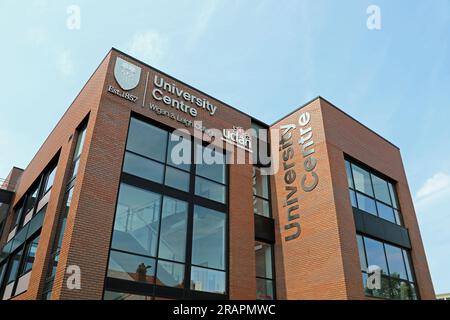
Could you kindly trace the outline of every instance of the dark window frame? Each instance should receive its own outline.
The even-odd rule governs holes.
[[[350,170],[351,177],[350,177],[353,183],[353,186],[348,185],[349,190],[354,193],[355,197],[355,201],[358,209],[359,209],[359,203],[357,195],[360,194],[374,201],[376,214],[377,217],[400,226],[404,226],[403,222],[402,211],[398,200],[397,189],[397,182],[372,169],[358,161],[346,156],[344,158],[344,162],[349,162],[351,171]],[[370,182],[374,195],[372,196],[356,189],[354,177],[352,164],[357,166],[369,173]],[[383,180],[387,182],[388,186],[389,195],[391,202],[391,204],[385,202],[381,200],[376,198],[375,191],[372,179],[372,174]],[[389,207],[392,209],[394,217],[394,221],[391,221],[380,216],[378,207],[377,202]],[[389,184],[391,184],[394,194],[396,198],[397,208],[394,207],[394,202],[392,198],[392,195],[389,189]],[[396,212],[398,213],[398,217],[400,221],[397,221],[397,217]],[[345,170],[346,175],[348,174],[346,168]]]
[[[270,280],[272,282],[273,300],[277,300],[276,279],[275,260],[275,245],[273,244],[258,240],[255,240],[255,244],[257,243],[261,243],[270,246],[271,250],[271,262],[272,274],[272,278],[262,277],[256,275],[256,279],[266,280]],[[255,261],[255,267],[256,265],[256,259]]]
[[[382,297],[376,296],[369,294],[365,291],[365,285],[363,282],[363,289],[366,296],[389,300],[395,299],[392,292],[393,288],[392,283],[394,280],[406,282],[410,286],[412,285],[414,288],[417,301],[420,299],[420,295],[414,271],[414,267],[412,263],[411,258],[410,250],[385,242],[379,240],[365,235],[363,234],[357,233],[357,236],[360,236],[362,240],[364,256],[365,263],[367,267],[369,266],[366,247],[365,240],[367,238],[378,242],[382,244],[383,251],[387,269],[387,274],[381,276],[388,280],[389,286],[388,290],[389,292],[389,297]],[[409,279],[408,271],[406,271],[408,279],[404,279],[393,277],[390,272],[389,262],[386,251],[385,244],[389,244],[390,245],[402,249],[402,259],[405,270],[407,270],[407,266],[404,254],[407,255],[410,263],[410,267],[411,275],[412,279]],[[363,276],[368,274],[367,270],[362,270],[360,265],[360,270]],[[359,257],[359,251],[358,254]]]
[[[134,293],[148,296],[181,299],[228,299],[230,290],[229,285],[230,269],[229,246],[229,185],[230,171],[229,166],[225,163],[225,203],[219,202],[196,195],[195,190],[196,167],[194,160],[197,144],[203,147],[209,144],[205,141],[199,141],[191,136],[191,160],[189,184],[189,191],[187,192],[165,185],[166,173],[167,166],[177,169],[167,161],[167,155],[169,143],[166,144],[166,157],[164,165],[164,179],[162,184],[151,181],[125,172],[124,167],[125,154],[129,151],[125,148],[122,161],[122,169],[121,178],[117,195],[119,194],[120,186],[123,183],[159,194],[184,201],[188,202],[188,213],[186,241],[185,260],[184,265],[185,269],[183,289],[160,286],[155,284],[146,286],[138,283],[131,283],[128,281],[118,281],[107,276],[109,265],[106,266],[104,291],[129,292],[130,288]],[[225,273],[225,294],[219,294],[190,290],[191,273],[193,225],[194,213],[194,205],[204,206],[203,207],[221,212],[225,214],[225,237],[225,270],[217,270]],[[136,113],[132,112],[129,121],[127,137],[127,142],[132,118],[136,118],[140,120],[164,130],[168,132],[167,139],[169,140],[171,135],[176,129]],[[158,265],[156,260],[155,267],[155,278],[157,277]],[[153,259],[171,262],[170,260],[153,257]],[[200,176],[200,177],[211,181],[220,184],[219,182]],[[112,240],[113,233],[112,231],[110,242],[110,253]],[[228,155],[226,150],[222,150],[226,158]],[[118,204],[116,201],[116,214]],[[159,242],[157,250],[159,252]],[[158,161],[153,159],[149,159],[153,161]],[[174,260],[173,263],[179,263]]]

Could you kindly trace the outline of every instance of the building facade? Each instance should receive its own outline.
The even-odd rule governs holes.
[[[399,149],[322,98],[318,97],[270,126],[184,83],[113,48],[106,56],[24,171],[13,169],[8,180],[15,182],[15,188],[0,190],[1,217],[0,295],[2,299],[137,299],[141,300],[176,299],[434,299],[435,295]]]

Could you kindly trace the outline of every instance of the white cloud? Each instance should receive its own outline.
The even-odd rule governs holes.
[[[152,64],[159,64],[164,56],[166,52],[167,44],[167,39],[159,33],[154,31],[148,31],[141,33],[136,33],[130,42],[127,46],[128,50],[127,51],[133,56],[147,63]]]
[[[67,49],[64,49],[59,52],[57,60],[58,67],[60,72],[65,76],[69,76],[73,74],[74,70],[74,66],[71,51]]]
[[[421,188],[417,191],[416,196],[417,205],[419,206],[429,201],[439,198],[444,194],[447,194],[450,190],[450,175],[446,173],[442,172],[438,172],[428,179],[425,182]]]

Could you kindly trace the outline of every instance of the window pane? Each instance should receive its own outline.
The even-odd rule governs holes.
[[[112,245],[113,248],[117,249],[146,255],[155,256],[159,224],[159,220],[161,203],[161,195],[124,184],[122,184],[120,191],[115,221]]]
[[[77,143],[74,155],[74,159],[78,158],[81,154],[84,145],[86,134],[86,126],[81,129],[80,128],[79,134],[77,139]]]
[[[261,279],[257,278],[256,281],[257,291],[257,295],[256,299],[259,300],[272,300],[274,299],[273,288],[273,281],[271,280]]]
[[[122,293],[110,291],[105,291],[104,296],[104,300],[152,300],[152,297],[150,296],[137,295],[133,294],[126,293]]]
[[[350,198],[352,207],[357,208],[356,194],[353,190],[349,190]]]
[[[261,169],[256,167],[253,167],[253,191],[254,195],[256,195],[265,199],[269,199],[269,179],[267,175],[261,175]]]
[[[38,245],[40,237],[37,237],[30,243],[27,249],[28,250],[25,259],[22,273],[20,274],[24,274],[26,273],[32,269],[35,258]]]
[[[154,281],[155,263],[154,259],[144,257],[130,254],[123,253],[111,250],[108,270],[108,277],[125,280],[137,282],[149,283],[153,283]]]
[[[225,276],[226,276],[225,272],[218,271],[201,268],[196,267],[192,267],[191,272],[191,290],[201,291],[221,294],[225,294]]]
[[[226,189],[224,185],[213,182],[196,176],[195,187],[195,194],[202,197],[215,201],[222,203],[226,203]]]
[[[184,276],[184,265],[182,264],[163,261],[159,260],[158,264],[156,284],[158,285],[172,287],[183,288]]]
[[[390,276],[396,278],[407,279],[407,275],[403,259],[402,251],[400,248],[392,246],[388,244],[385,244],[385,247],[388,264],[390,273]]]
[[[127,145],[127,150],[129,150],[161,162],[165,162],[166,156],[166,150],[168,135],[166,131],[136,119],[132,118],[131,121]]]
[[[6,284],[8,284],[16,280],[18,271],[19,271],[20,261],[22,256],[23,250],[21,250],[15,254],[12,259],[10,263],[10,269]]]
[[[185,202],[167,197],[164,197],[163,204],[163,208],[159,247],[159,257],[162,258],[174,261],[185,262],[186,232],[188,209],[188,204]]]
[[[166,169],[165,185],[183,191],[187,192],[189,191],[190,183],[190,174],[184,171],[183,171],[167,166]]]
[[[26,213],[34,209],[38,195],[39,185],[34,186],[34,189],[31,190],[27,199],[27,204],[25,212]]]
[[[388,188],[387,182],[379,177],[372,174],[372,179],[375,195],[375,197],[379,200],[384,202],[388,204],[391,204],[389,191]]]
[[[45,193],[49,191],[49,190],[53,185],[56,172],[57,167],[56,169],[56,167],[52,169],[52,170],[48,175],[46,182],[46,186],[44,192]]]
[[[256,276],[259,277],[272,279],[272,249],[271,245],[259,242],[255,242],[255,254],[256,272]]]
[[[76,159],[73,165],[73,172],[71,178],[72,179],[76,177],[79,167],[79,165],[80,159],[78,159],[80,158]]]
[[[354,188],[353,180],[352,175],[351,167],[350,162],[346,161],[345,160],[345,165],[347,177],[348,185],[350,188]]]
[[[381,268],[383,274],[387,274],[387,267],[383,245],[381,242],[368,238],[364,238],[365,245],[367,258],[368,262],[368,266],[377,266]]]
[[[365,255],[365,251],[364,246],[363,237],[359,235],[357,235],[357,240],[359,256],[361,269],[363,271],[367,271],[367,264]]]
[[[263,215],[261,216],[269,217],[271,216],[270,211],[270,204],[268,200],[264,200],[255,196],[253,198],[253,202],[254,214]]]
[[[163,183],[164,165],[159,163],[136,155],[128,152],[125,155],[124,172],[152,181],[159,183]]]
[[[390,183],[388,183],[389,190],[394,208],[398,209],[398,205],[397,198],[394,186]]]
[[[391,222],[396,223],[394,212],[394,211],[392,208],[392,207],[387,206],[377,201],[378,214],[380,218],[382,218]]]
[[[353,164],[352,163],[354,181],[356,190],[360,191],[368,195],[373,196],[373,192],[370,179],[370,175],[368,172]]]
[[[195,206],[194,215],[193,233],[192,254],[192,264],[200,266],[218,269],[225,270],[225,234],[226,230],[225,225],[226,217],[224,213],[198,206]]]
[[[375,201],[372,199],[359,193],[357,193],[357,197],[358,205],[359,209],[374,215],[377,215]]]
[[[202,157],[203,158],[199,159],[199,152],[197,151],[197,155],[196,159],[198,164],[196,166],[196,174],[220,183],[225,184],[225,167],[226,169],[225,160],[225,156],[223,153],[210,148],[205,148],[201,147],[203,148],[197,150],[202,150]]]
[[[412,272],[410,260],[409,255],[406,250],[402,250],[402,252],[404,259],[406,267],[406,269],[409,281],[413,282],[414,280],[414,278]]]
[[[167,157],[167,163],[172,165],[178,168],[186,171],[190,171],[191,163],[191,155],[192,151],[191,146],[191,138],[171,133],[169,137],[169,143]]]

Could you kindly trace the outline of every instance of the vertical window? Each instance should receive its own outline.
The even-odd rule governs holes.
[[[60,251],[64,237],[67,219],[75,187],[76,177],[78,172],[79,164],[85,141],[86,138],[87,122],[81,124],[76,133],[77,139],[72,161],[70,178],[66,186],[65,200],[66,204],[65,208],[62,211],[58,218],[56,234],[52,244],[51,253],[49,264],[47,267],[47,271],[44,289],[42,296],[43,300],[50,300],[52,295],[53,282],[56,272],[59,260]]]
[[[52,188],[54,181],[56,173],[57,167],[55,166],[48,172],[45,178],[45,185],[43,194],[45,194]]]
[[[35,258],[40,237],[41,236],[38,236],[32,240],[27,246],[24,258],[24,261],[22,270],[21,275],[28,273],[32,268],[34,263]]]
[[[270,300],[274,299],[274,293],[273,260],[273,249],[272,245],[260,242],[255,242],[255,253],[256,275],[257,297],[258,300]]]
[[[402,225],[401,215],[398,207],[397,196],[394,187],[392,183],[382,178],[378,175],[352,163],[345,159],[345,166],[349,189],[349,193],[352,206],[366,212],[377,216],[383,219],[399,225]]]
[[[85,138],[86,134],[86,125],[85,125],[80,129],[78,131],[78,135],[77,142],[74,154],[72,168],[72,176],[71,180],[75,178],[78,172],[79,163],[83,147],[84,147]]]
[[[21,259],[22,259],[23,249],[21,249],[13,255],[10,261],[10,265],[9,272],[7,279],[6,284],[9,284],[15,281],[17,277],[19,270]]]
[[[262,216],[271,217],[270,202],[270,197],[269,176],[261,174],[261,169],[255,166],[253,168],[253,205],[254,213]]]

